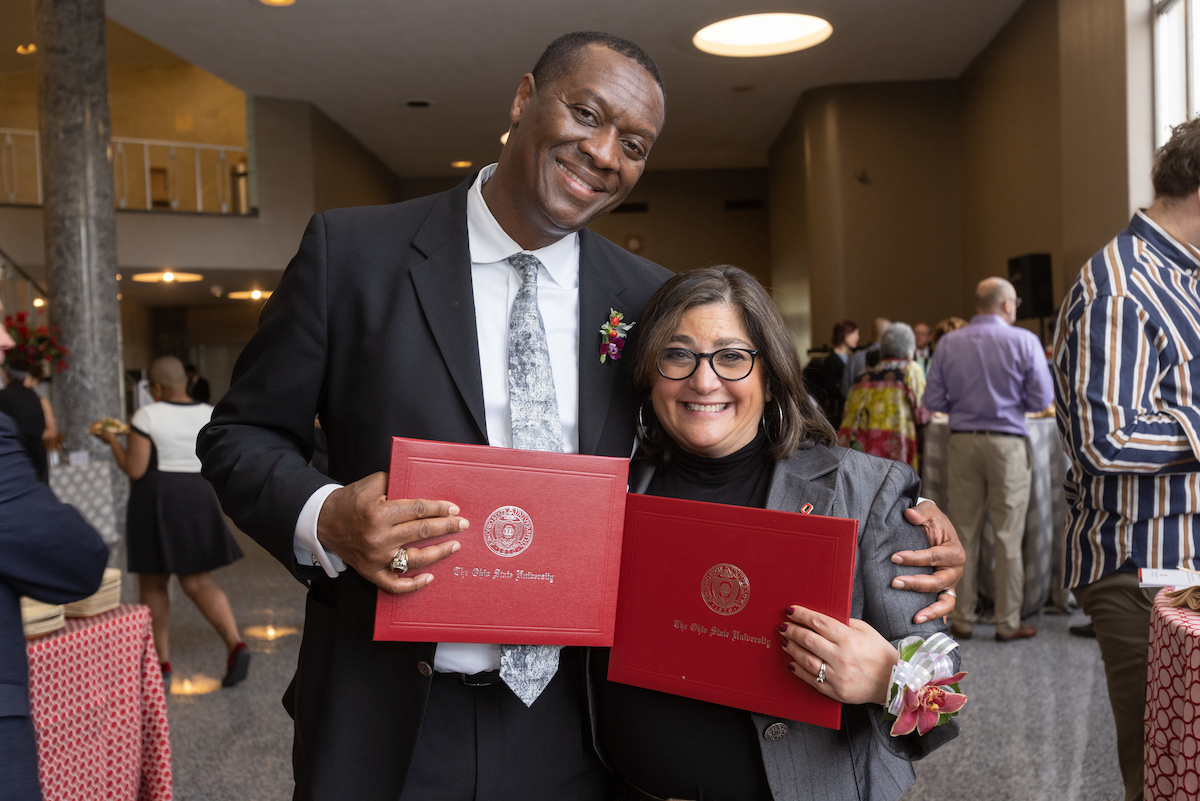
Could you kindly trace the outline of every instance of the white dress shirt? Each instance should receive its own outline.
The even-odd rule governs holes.
[[[494,447],[512,447],[508,384],[508,331],[510,315],[521,281],[507,258],[523,249],[500,227],[483,198],[481,188],[495,170],[494,164],[483,169],[467,194],[467,226],[488,442]],[[579,253],[578,234],[571,234],[544,248],[529,252],[543,263],[538,276],[538,304],[546,330],[549,352],[563,432],[564,452],[578,453]],[[315,558],[331,578],[345,570],[345,564],[334,553],[325,550],[316,538],[317,518],[324,501],[340,484],[330,483],[319,489],[309,498],[298,517],[294,538],[294,551],[299,564],[312,564]],[[440,672],[475,673],[499,668],[499,645],[439,642],[433,668]]]

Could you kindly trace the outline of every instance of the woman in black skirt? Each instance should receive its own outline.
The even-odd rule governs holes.
[[[212,406],[194,401],[186,392],[187,378],[181,361],[174,357],[161,357],[150,368],[150,391],[157,402],[141,407],[132,417],[128,452],[113,432],[101,429],[95,433],[110,445],[118,466],[133,480],[127,511],[128,569],[138,575],[140,600],[151,609],[155,641],[165,680],[170,678],[168,638],[170,610],[168,584],[171,574],[178,575],[182,588],[223,640],[229,653],[223,685],[229,688],[246,678],[251,655],[241,638],[227,596],[212,580],[211,571],[243,557],[225,524],[213,490],[200,474],[201,463],[194,453],[198,432],[211,418]]]

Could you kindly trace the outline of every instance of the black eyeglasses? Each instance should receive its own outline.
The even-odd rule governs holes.
[[[668,347],[661,351],[657,363],[658,372],[664,377],[673,380],[682,380],[691,377],[698,367],[702,358],[707,358],[713,371],[721,379],[733,381],[744,379],[752,372],[755,358],[760,351],[750,349],[728,348],[709,353],[698,353],[681,347]]]

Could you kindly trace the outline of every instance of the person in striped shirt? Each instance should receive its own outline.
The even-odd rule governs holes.
[[[1193,387],[1200,388],[1200,195],[1200,121],[1181,124],[1157,154],[1152,175],[1156,198],[1149,208],[1137,212],[1127,227],[1085,264],[1063,304],[1058,321],[1054,353],[1057,422],[1071,463],[1065,487],[1069,507],[1066,540],[1067,585],[1092,619],[1105,666],[1109,695],[1117,728],[1119,761],[1128,799],[1142,799],[1144,714],[1152,589],[1139,589],[1137,568],[1200,568],[1200,459],[1200,413]]]

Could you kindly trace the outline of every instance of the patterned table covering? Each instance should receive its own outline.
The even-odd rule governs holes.
[[[1164,590],[1159,592],[1153,606],[1150,640],[1147,701],[1145,716],[1145,798],[1149,801],[1182,801],[1200,798],[1200,614],[1184,607],[1169,608]]]
[[[1022,616],[1033,615],[1049,602],[1062,611],[1067,611],[1068,593],[1063,587],[1063,540],[1065,536],[1066,510],[1064,487],[1067,462],[1055,420],[1051,418],[1026,418],[1032,461],[1031,493],[1023,543],[1025,577]],[[936,420],[926,427],[924,459],[922,466],[922,495],[934,501],[944,510],[948,509],[946,453],[950,432],[946,421]],[[985,512],[978,577],[979,594],[986,618],[990,621],[994,590],[994,536],[991,522]]]
[[[148,606],[124,605],[87,619],[69,619],[62,631],[28,642],[32,718],[37,733],[40,780],[45,801],[115,800],[168,801],[172,798],[170,747],[165,695],[153,640]]]

